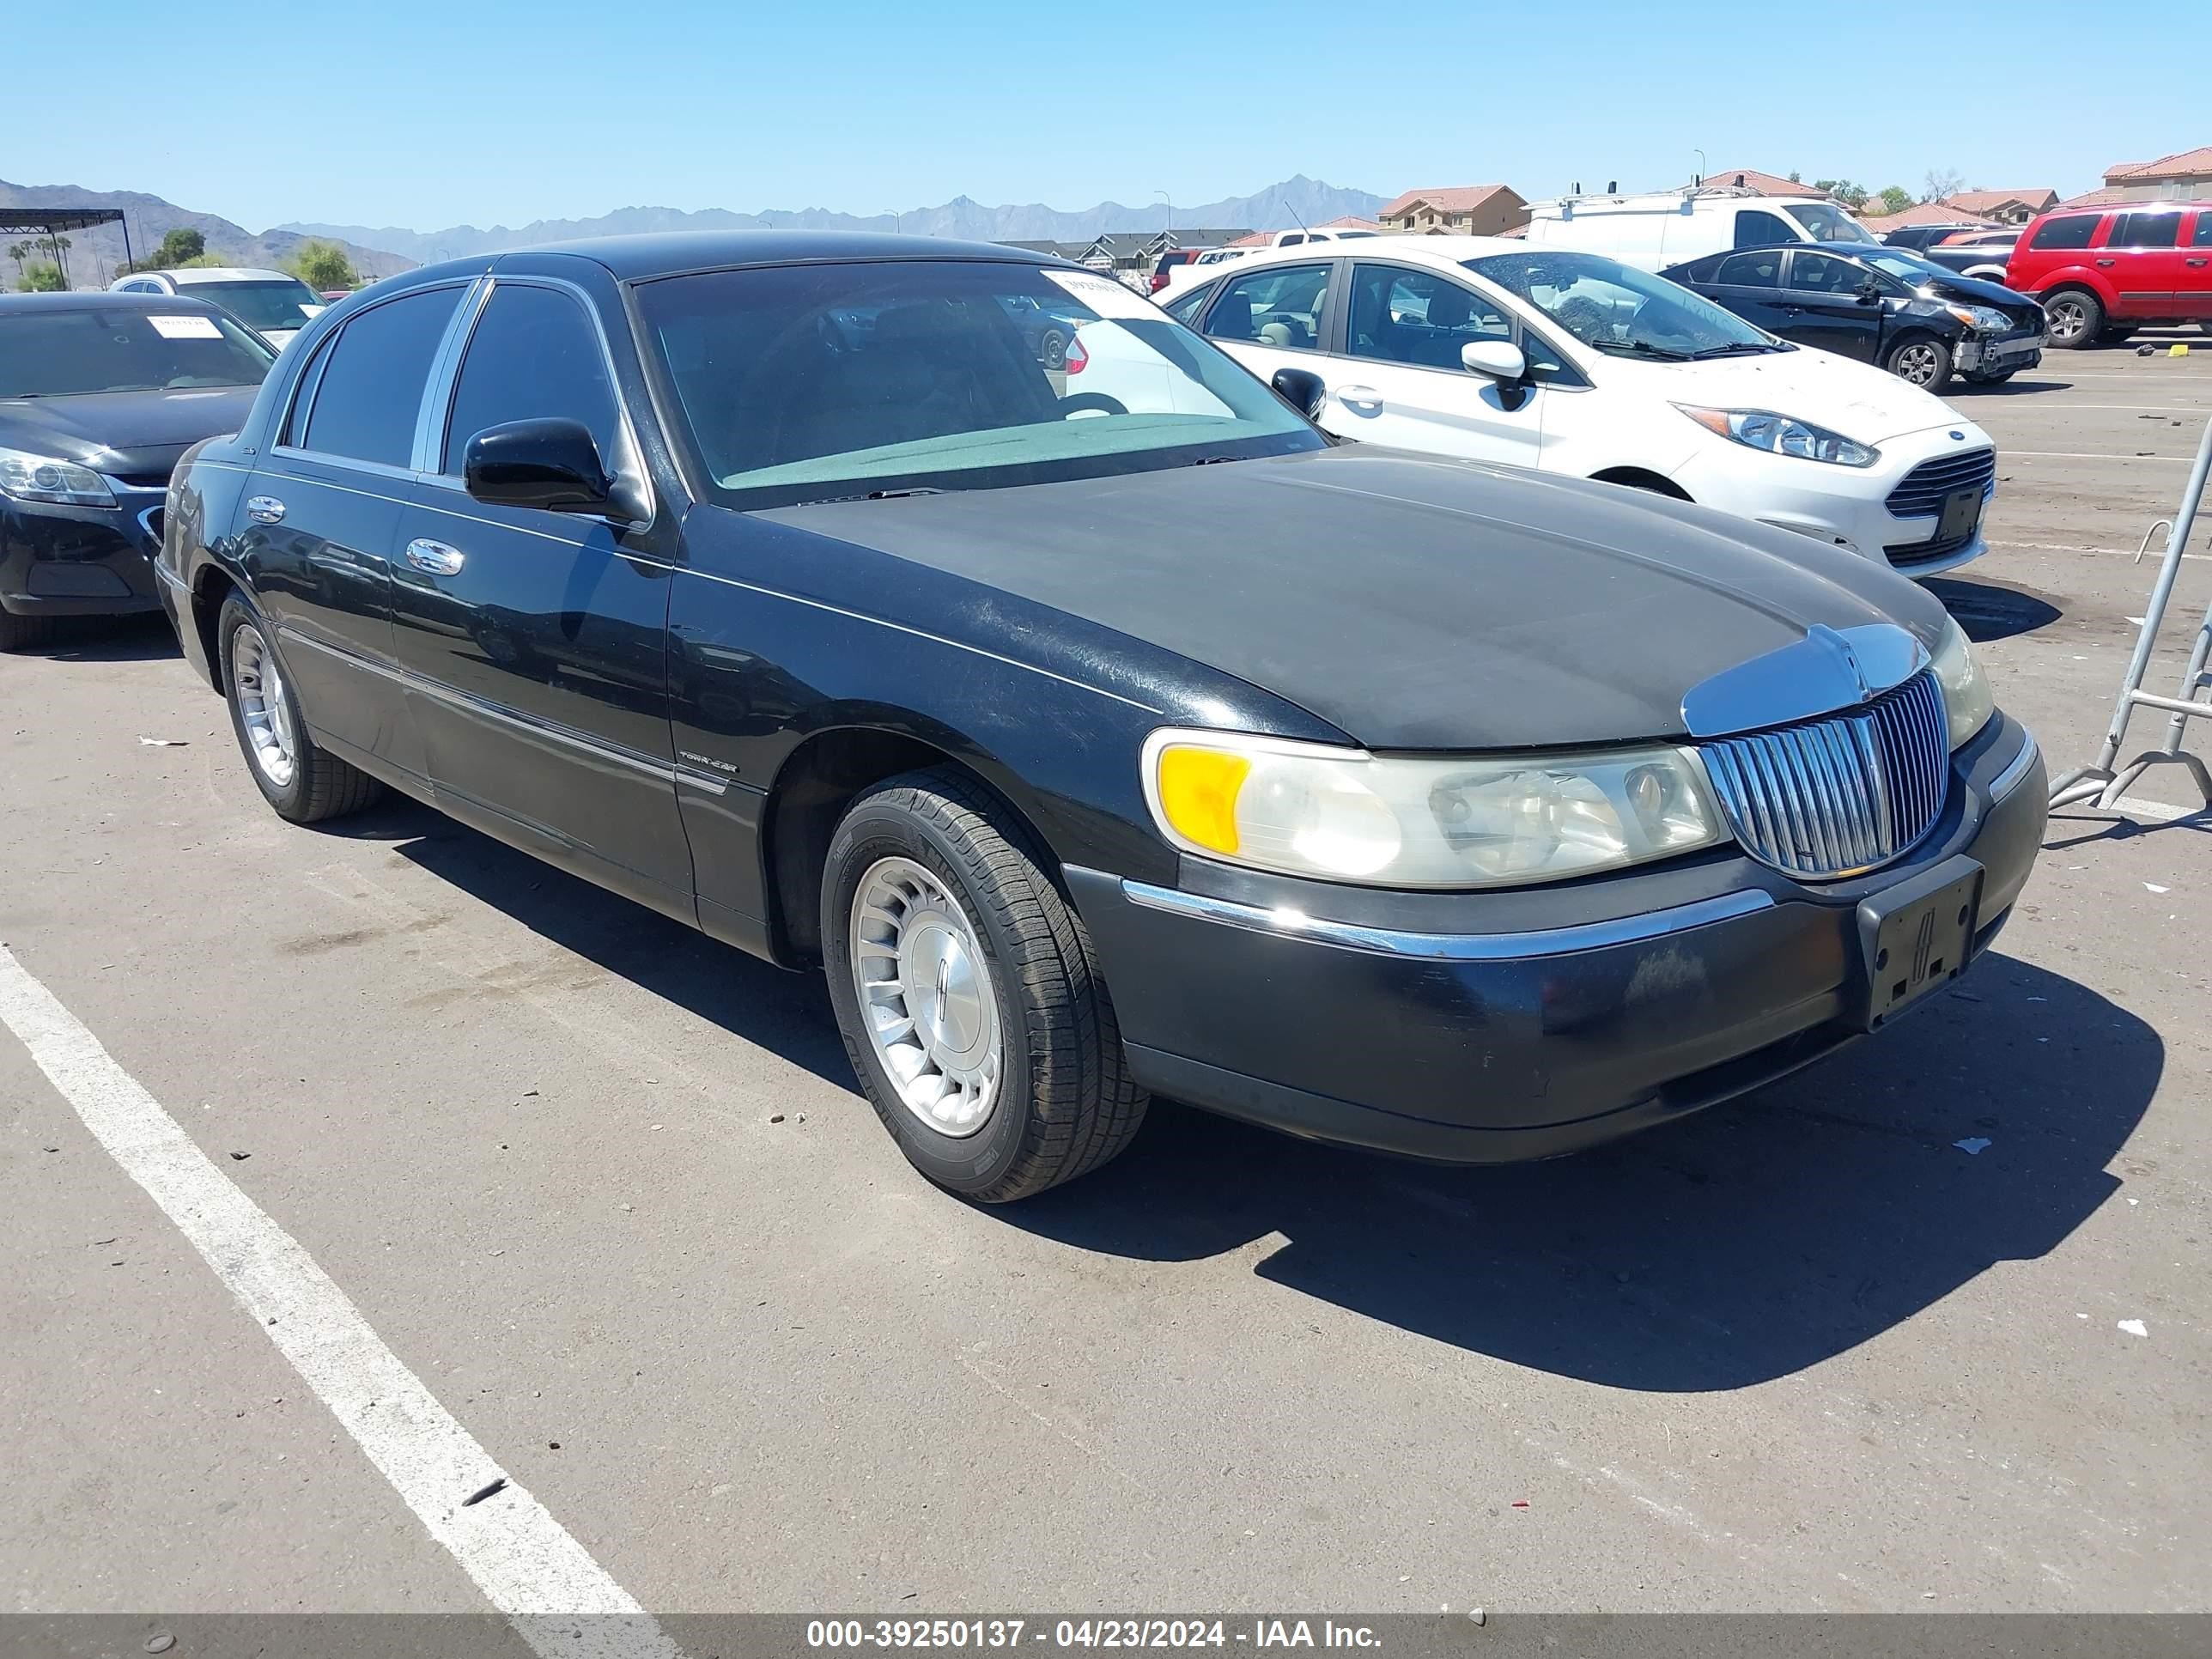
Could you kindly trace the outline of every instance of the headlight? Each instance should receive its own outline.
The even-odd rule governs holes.
[[[1204,731],[1163,730],[1148,739],[1143,758],[1146,796],[1161,833],[1180,848],[1239,864],[1328,880],[1404,888],[1473,888],[1559,879],[1673,855],[1725,840],[1700,764],[1688,750],[1668,746],[1552,756],[1509,755],[1465,759],[1378,757],[1354,750]]]
[[[1947,714],[1950,748],[1955,750],[1978,734],[1994,713],[1993,695],[1959,623],[1950,619],[1933,658],[1932,666],[1942,690]]]
[[[1947,305],[1945,308],[1950,315],[1970,328],[1986,332],[2004,332],[2012,326],[2011,319],[2001,312],[1990,307],[1958,305]]]
[[[1682,413],[1716,434],[1752,448],[1784,456],[1863,468],[1873,465],[1879,458],[1879,452],[1825,428],[1773,412],[1756,410],[1724,410],[1675,404]]]
[[[100,475],[76,464],[9,448],[0,448],[0,493],[18,500],[108,508],[115,506],[114,497]]]

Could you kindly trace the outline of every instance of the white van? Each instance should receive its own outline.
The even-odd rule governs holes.
[[[1732,186],[1711,186],[1632,196],[1578,196],[1532,204],[1525,240],[1531,244],[1599,254],[1654,272],[1716,252],[1793,242],[1877,241],[1875,237],[1832,201],[1769,197]]]

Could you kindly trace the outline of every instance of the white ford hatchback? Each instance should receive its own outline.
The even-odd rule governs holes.
[[[1995,485],[1996,453],[1989,435],[1934,396],[1860,362],[1780,341],[1683,288],[1602,255],[1534,246],[1513,239],[1411,236],[1255,252],[1168,301],[1172,314],[1204,332],[1266,380],[1287,368],[1306,371],[1314,417],[1332,434],[1375,444],[1595,478],[1681,498],[1806,535],[1921,577],[1958,567],[1984,550],[1982,517]]]

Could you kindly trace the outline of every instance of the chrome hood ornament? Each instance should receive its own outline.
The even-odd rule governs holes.
[[[1715,674],[1690,689],[1682,697],[1681,715],[1686,731],[1695,738],[1719,737],[1781,726],[1859,707],[1908,680],[1929,664],[1929,653],[1911,632],[1893,623],[1873,623],[1838,629],[1814,623],[1804,638]]]

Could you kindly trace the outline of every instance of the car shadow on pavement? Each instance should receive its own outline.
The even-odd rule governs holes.
[[[2063,611],[2042,596],[1989,581],[1937,577],[1925,580],[1921,585],[1942,603],[1972,641],[1978,643],[2002,640],[2044,628],[2063,618]]]
[[[73,662],[98,663],[124,663],[179,658],[182,654],[174,631],[164,615],[151,613],[127,618],[63,618],[55,637],[44,644],[24,650],[21,654]]]
[[[1210,1259],[1280,1235],[1254,1271],[1276,1284],[1457,1348],[1616,1388],[1662,1391],[1732,1390],[1789,1375],[1881,1335],[2002,1261],[2037,1258],[2054,1249],[2121,1186],[2112,1166],[2152,1097],[2163,1066],[2163,1044],[2149,1026],[2082,985],[2000,954],[1888,1033],[1739,1101],[1596,1150],[1547,1163],[1461,1169],[1419,1164],[1304,1143],[1184,1109],[1159,1106],[1128,1153],[1091,1176],[1000,1212],[1008,1223],[1073,1247],[1143,1260]]]
[[[392,853],[503,913],[550,941],[844,1090],[858,1091],[819,975],[791,973],[716,942],[691,928],[554,867],[410,800],[390,794],[372,810],[322,827],[357,840],[387,842]]]

